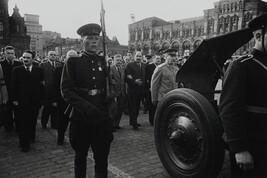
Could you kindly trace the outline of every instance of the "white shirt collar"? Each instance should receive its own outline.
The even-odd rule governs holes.
[[[26,71],[28,67],[30,72],[32,71],[32,67],[33,65],[30,66],[26,67],[28,66],[24,66],[25,68]]]

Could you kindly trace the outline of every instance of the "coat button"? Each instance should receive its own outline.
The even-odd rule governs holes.
[[[91,69],[94,71],[95,71],[95,68]]]
[[[95,80],[95,77],[92,78]]]

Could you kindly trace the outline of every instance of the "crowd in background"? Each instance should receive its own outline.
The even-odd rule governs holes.
[[[63,99],[61,95],[60,86],[62,71],[64,64],[69,57],[80,57],[80,52],[71,49],[66,56],[61,56],[55,51],[49,51],[46,57],[42,59],[32,51],[25,51],[21,57],[16,56],[15,49],[11,46],[6,46],[1,54],[0,77],[1,90],[0,97],[0,112],[1,116],[0,123],[0,127],[3,126],[6,132],[11,132],[15,130],[19,137],[19,144],[23,152],[28,152],[31,144],[35,143],[35,130],[38,116],[41,115],[41,124],[43,129],[47,129],[48,122],[50,117],[50,127],[58,130],[57,145],[63,145],[65,132],[68,126],[69,120],[67,111],[69,106]],[[144,55],[140,52],[133,53],[128,51],[126,57],[119,54],[108,57],[110,86],[110,90],[113,101],[110,107],[112,117],[113,131],[121,129],[120,122],[123,113],[129,115],[129,124],[132,125],[134,130],[138,130],[141,124],[137,122],[140,106],[143,106],[143,113],[149,112],[149,121],[152,126],[158,98],[153,103],[151,95],[151,82],[153,82],[153,76],[154,70],[160,71],[161,66],[169,66],[168,51],[160,50],[156,55]],[[167,73],[167,75],[172,75],[174,79],[178,70],[186,60],[186,57],[178,59],[176,50],[172,55],[172,65],[176,67],[174,73]],[[159,83],[165,83],[159,80],[157,71],[157,83],[156,89],[160,88]],[[103,57],[103,51],[100,51],[96,54]],[[162,92],[165,94],[170,90]]]

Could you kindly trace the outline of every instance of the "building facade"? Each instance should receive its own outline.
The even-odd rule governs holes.
[[[48,42],[46,46],[47,51],[51,50],[55,50],[60,55],[66,55],[68,51],[72,49],[74,50],[81,51],[82,49],[83,48],[81,39],[68,38],[61,38],[61,36],[56,35],[49,41]],[[112,37],[114,38],[111,40],[107,37],[106,36],[107,50],[107,51],[110,56],[114,56],[116,54],[126,55],[128,50],[128,46],[126,45],[120,45],[120,44],[116,37]],[[98,49],[99,51],[103,50],[103,46],[102,37],[100,37],[99,45]],[[49,38],[44,38],[47,39]]]
[[[43,56],[43,38],[42,25],[39,24],[39,15],[28,14],[24,14],[25,26],[26,24],[27,32],[27,36],[28,34],[31,38],[30,43],[30,50],[35,51],[37,55],[42,56]]]
[[[10,45],[14,47],[15,48],[16,56],[19,57],[21,56],[24,50],[29,49],[30,42],[30,38],[26,33],[26,28],[24,18],[20,15],[18,7],[16,5],[13,9],[13,13],[10,17],[8,11],[8,0],[0,0],[0,47],[1,49],[5,47],[6,45]]]
[[[128,44],[129,50],[133,52],[137,51],[141,51],[145,54],[155,54],[159,49],[164,48],[162,49],[174,48],[178,49],[179,56],[187,55],[195,50],[204,39],[227,33],[244,28],[246,27],[248,22],[253,18],[262,13],[267,12],[267,3],[260,0],[221,0],[214,3],[214,8],[205,10],[203,16],[177,20],[173,21],[166,21],[156,17],[147,18],[129,25],[129,40]],[[246,51],[250,50],[253,45],[253,41],[251,41],[236,52],[236,54],[241,54]]]

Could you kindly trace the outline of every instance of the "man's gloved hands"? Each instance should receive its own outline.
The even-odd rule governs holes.
[[[242,152],[236,153],[235,155],[236,163],[240,168],[241,169],[246,171],[247,170],[252,170],[254,167],[254,162],[253,157],[248,151],[244,151]]]
[[[86,110],[86,114],[88,117],[88,119],[90,119],[93,125],[98,125],[102,123],[103,123],[103,121],[107,119],[107,116],[104,116],[103,112],[105,111],[102,111],[102,113],[99,109],[93,106],[91,107],[90,107]]]

